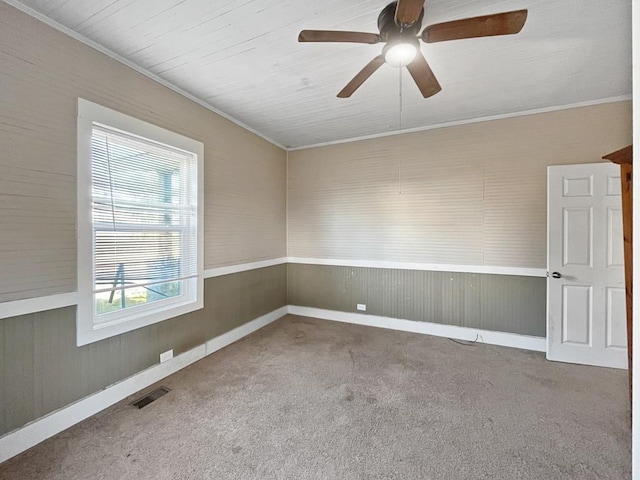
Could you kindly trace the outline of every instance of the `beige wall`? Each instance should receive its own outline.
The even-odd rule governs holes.
[[[548,165],[599,162],[602,156],[631,143],[631,101],[601,105],[479,123],[290,152],[288,163],[288,255],[296,257],[395,261],[446,264],[546,268],[546,178]]]
[[[205,148],[205,268],[285,256],[286,252],[286,186],[285,182],[286,156],[283,150],[121,64],[0,1],[0,172],[0,302],[15,300],[76,290],[75,216],[76,212],[76,112],[78,96],[204,142]]]

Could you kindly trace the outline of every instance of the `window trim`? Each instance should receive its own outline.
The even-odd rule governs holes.
[[[77,262],[78,303],[76,319],[77,329],[77,346],[84,345],[140,328],[203,308],[204,304],[204,149],[203,143],[86,100],[79,97],[77,115]],[[128,134],[151,140],[194,153],[197,157],[197,259],[196,300],[178,304],[172,303],[159,307],[146,309],[142,312],[131,312],[130,319],[117,322],[98,324],[94,321],[93,278],[93,243],[91,146],[92,128],[94,123],[101,124]]]

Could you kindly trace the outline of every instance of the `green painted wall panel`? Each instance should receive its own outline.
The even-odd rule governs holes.
[[[205,309],[81,347],[75,347],[75,306],[0,320],[0,434],[3,434],[158,363],[160,353],[171,348],[178,355],[238,326],[287,304],[298,305],[341,311],[356,311],[356,303],[366,303],[369,314],[532,335],[545,336],[546,282],[541,278],[494,275],[290,264],[270,267],[207,279],[205,283]]]
[[[20,317],[4,319],[4,356],[2,364],[2,376],[0,384],[5,391],[5,401],[6,407],[4,408],[5,428],[11,429],[26,423],[35,417],[33,397],[34,397],[34,364],[33,360],[34,338],[34,328],[33,315],[29,315],[23,323]]]
[[[6,409],[5,407],[7,399],[7,387],[3,382],[0,386],[0,432],[7,431],[8,429],[6,419]],[[6,356],[5,355],[6,348],[5,347],[5,330],[4,323],[0,321],[0,361],[4,364]],[[0,366],[0,372],[4,371],[4,367]]]
[[[356,304],[363,303],[367,305],[367,314],[529,335],[545,337],[546,333],[546,278],[427,271],[330,266],[298,264],[288,264],[288,304],[356,313]]]
[[[287,265],[279,265],[205,280],[205,308],[201,310],[81,347],[76,347],[75,307],[68,307],[0,320],[0,435],[20,427],[29,422],[159,363],[159,354],[172,348],[176,356],[251,320],[286,305]]]
[[[481,287],[481,318],[480,327],[484,329],[513,332],[546,337],[546,278],[492,275],[484,275]],[[506,326],[509,330],[503,330]]]

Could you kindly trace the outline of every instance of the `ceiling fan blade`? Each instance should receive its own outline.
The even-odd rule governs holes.
[[[363,68],[337,95],[338,98],[348,98],[379,68],[385,63],[384,56],[380,55],[376,57]]]
[[[515,11],[458,20],[431,25],[425,28],[422,34],[422,41],[429,43],[460,39],[513,34],[520,32],[524,25],[527,18],[527,10]]]
[[[441,90],[441,87],[422,53],[419,50],[415,58],[411,63],[406,66],[417,85],[424,98],[427,98],[437,93]]]
[[[395,15],[395,21],[398,26],[407,27],[412,25],[417,22],[420,17],[424,4],[424,0],[398,0]]]
[[[354,43],[375,44],[381,41],[381,37],[377,34],[360,32],[342,31],[307,30],[306,30],[300,32],[298,39],[299,42],[347,42]]]

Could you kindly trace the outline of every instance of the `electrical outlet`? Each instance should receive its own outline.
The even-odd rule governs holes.
[[[173,349],[169,350],[160,354],[160,363],[166,362],[167,361],[173,358]]]
[[[366,304],[357,304],[357,310],[360,311],[366,311]]]

